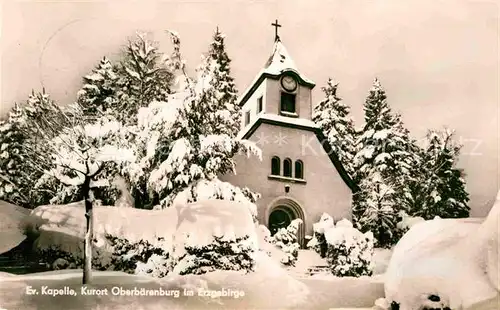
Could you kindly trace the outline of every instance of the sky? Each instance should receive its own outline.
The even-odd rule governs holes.
[[[199,64],[201,55],[206,51],[217,26],[225,33],[228,53],[232,60],[231,70],[241,93],[245,90],[269,57],[274,37],[274,28],[270,25],[276,18],[281,23],[280,37],[300,70],[318,85],[313,92],[313,103],[322,99],[321,88],[330,76],[339,83],[338,93],[351,108],[358,127],[363,124],[363,103],[376,76],[387,91],[389,105],[402,115],[403,121],[416,139],[422,139],[427,130],[447,127],[456,130],[456,139],[463,144],[459,165],[466,173],[467,188],[471,195],[472,216],[484,216],[491,206],[499,189],[500,170],[499,45],[499,1],[425,0],[302,1],[298,0],[274,1],[118,1],[1,1],[0,113],[5,114],[15,102],[24,102],[31,91],[45,89],[60,105],[74,102],[83,75],[88,74],[103,55],[117,60],[127,40],[138,31],[147,32],[158,42],[162,51],[170,53],[172,47],[164,30],[175,30],[181,35],[183,54],[191,71]]]

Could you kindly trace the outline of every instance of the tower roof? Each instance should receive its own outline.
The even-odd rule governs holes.
[[[265,65],[263,72],[273,75],[279,75],[286,71],[292,71],[296,73],[302,80],[308,84],[314,85],[314,82],[305,77],[298,69],[295,63],[289,54],[287,50],[284,45],[278,37],[273,46],[271,55]]]
[[[278,38],[273,45],[272,53],[266,63],[264,68],[271,70],[277,70],[292,69],[298,71],[296,66],[285,47]]]
[[[266,77],[278,78],[282,74],[286,72],[293,72],[299,79],[299,83],[310,86],[311,88],[315,86],[314,82],[301,74],[292,58],[290,56],[282,41],[277,37],[272,48],[272,52],[265,65],[240,98],[240,104],[244,103],[248,97],[252,92],[262,81]]]

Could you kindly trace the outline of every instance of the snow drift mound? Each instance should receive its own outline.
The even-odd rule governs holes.
[[[24,223],[30,212],[30,210],[20,207],[0,200],[0,254],[4,253],[10,250],[18,245],[26,238],[23,227]]]
[[[130,208],[120,208],[104,206],[95,206],[93,210],[94,220],[94,237],[97,241],[97,248],[105,235],[117,236],[135,242],[142,240],[148,240],[153,241],[160,237],[170,240],[176,226],[177,218],[175,211],[170,209],[155,211]],[[30,232],[37,234],[36,247],[41,248],[52,245],[60,245],[62,250],[72,253],[79,253],[83,248],[83,238],[86,230],[85,209],[83,202],[78,202],[65,205],[52,205],[40,206],[33,210],[26,224],[26,229]]]
[[[386,275],[385,291],[386,299],[390,302],[396,302],[400,304],[400,309],[407,310],[448,307],[452,309],[467,309],[478,303],[497,298],[499,286],[498,272],[499,258],[498,254],[499,240],[500,191],[496,202],[485,221],[474,219],[437,219],[420,223],[409,230],[395,247]]]
[[[140,248],[162,249],[165,253],[169,253],[171,244],[171,237],[176,228],[177,219],[175,210],[164,210],[154,211],[130,208],[120,208],[105,206],[94,206],[94,227],[93,264],[94,268],[103,270],[114,269],[117,264],[126,264],[116,269],[133,272],[135,268],[135,262],[131,265],[120,257],[126,255]],[[26,223],[26,231],[37,237],[33,245],[40,256],[41,260],[55,268],[54,263],[67,267],[74,268],[82,264],[83,254],[83,240],[86,228],[86,221],[84,216],[85,210],[83,202],[78,202],[65,205],[51,205],[41,206],[33,210]]]
[[[147,264],[150,256],[154,261],[153,265],[164,258],[169,260],[164,267],[173,268],[179,273],[193,273],[201,269],[205,272],[219,269],[226,270],[242,270],[244,266],[253,267],[254,261],[252,254],[257,247],[255,228],[248,206],[242,203],[218,200],[207,200],[160,210],[148,210],[99,206],[94,206],[94,245],[93,262],[94,268],[104,270],[112,269],[133,272],[136,266],[128,262],[131,256],[142,257],[141,262]],[[85,213],[83,202],[64,205],[52,205],[42,206],[34,209],[26,222],[26,230],[36,236],[35,245],[36,250],[55,261],[58,258],[63,258],[78,265],[83,257],[83,240],[86,228]],[[145,259],[140,251],[147,252],[149,256]],[[159,257],[149,252],[162,252]],[[141,270],[147,270],[148,266],[141,265]],[[160,274],[166,274],[166,270]],[[207,259],[208,254],[211,258]]]

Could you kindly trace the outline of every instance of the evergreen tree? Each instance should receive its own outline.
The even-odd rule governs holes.
[[[157,42],[151,41],[143,34],[138,34],[135,40],[130,40],[125,47],[123,58],[118,64],[113,64],[105,57],[101,60],[92,72],[84,77],[82,89],[78,93],[78,101],[87,119],[99,117],[105,115],[111,116],[128,125],[135,125],[137,121],[137,113],[140,107],[145,107],[154,101],[165,101],[171,91],[173,76],[166,57],[159,51]]]
[[[9,113],[8,120],[0,122],[0,199],[11,203],[25,207],[29,207],[30,203],[30,197],[29,192],[33,185],[36,178],[31,176],[30,173],[33,169],[29,169],[25,159],[25,154],[23,151],[23,145],[28,141],[27,137],[23,134],[21,126],[25,126],[25,120],[22,109],[17,103]]]
[[[84,85],[77,95],[77,101],[80,105],[84,114],[90,116],[97,118],[107,114],[118,116],[122,112],[117,109],[118,99],[116,94],[117,90],[118,75],[117,70],[107,58],[103,56],[103,58],[92,72],[88,75],[84,76],[83,81]]]
[[[356,132],[354,127],[354,123],[350,116],[350,107],[341,100],[337,95],[338,84],[331,79],[329,79],[326,87],[321,88],[325,94],[325,98],[314,108],[312,120],[321,128],[332,148],[337,155],[350,176],[354,176],[354,171],[353,160],[356,153],[355,147],[356,141]]]
[[[44,90],[40,93],[32,92],[25,105],[21,106],[16,104],[9,115],[9,119],[4,123],[0,130],[0,137],[2,150],[0,162],[1,177],[0,194],[1,199],[29,208],[48,203],[53,196],[59,191],[58,183],[46,182],[43,177],[44,169],[52,164],[49,155],[42,158],[35,158],[35,154],[49,154],[46,143],[47,137],[37,135],[37,131],[49,132],[53,135],[61,131],[68,123],[70,119],[59,117],[57,105]],[[53,124],[47,125],[49,119]]]
[[[143,166],[138,174],[139,179],[146,171],[151,171],[148,178],[149,188],[157,194],[162,207],[169,207],[175,201],[190,202],[202,199],[223,199],[255,202],[255,194],[246,189],[242,189],[218,180],[218,176],[234,169],[233,157],[239,152],[261,154],[255,145],[249,141],[234,139],[232,128],[236,127],[237,120],[228,112],[227,105],[232,103],[228,100],[222,105],[225,99],[232,97],[225,94],[227,84],[220,82],[220,67],[216,61],[207,58],[199,69],[197,79],[193,80],[185,76],[184,63],[177,54],[176,62],[185,82],[183,90],[169,96],[167,102],[151,104],[148,108],[140,111],[140,125],[144,130],[143,137],[147,139],[147,155],[142,161]],[[180,39],[173,33],[174,51],[179,54]]]
[[[145,107],[154,101],[165,101],[171,92],[170,88],[172,83],[173,75],[163,54],[158,49],[157,42],[149,41],[144,34],[138,34],[136,40],[127,42],[124,59],[117,67],[118,79],[117,99],[120,105],[119,110],[121,111],[118,119],[126,124],[135,124],[137,120],[137,112],[140,107]]]
[[[360,230],[365,231],[375,227],[379,229],[388,229],[385,233],[379,232],[374,232],[374,236],[384,238],[378,241],[382,244],[387,244],[389,238],[393,238],[390,242],[396,242],[397,235],[395,231],[390,231],[396,228],[397,220],[396,216],[401,209],[408,193],[407,185],[412,176],[412,169],[419,161],[416,144],[410,137],[401,120],[400,115],[393,113],[388,104],[386,94],[377,78],[364,104],[365,124],[362,133],[356,144],[359,150],[354,159],[356,170],[355,178],[362,189],[354,195],[353,203],[355,212],[353,212],[354,221]],[[380,186],[384,189],[391,188],[390,195],[384,190],[384,195],[378,194]],[[376,206],[385,206],[374,208],[372,201],[377,201]],[[391,212],[386,212],[387,206],[392,206]],[[373,216],[375,212],[379,212],[379,217]],[[379,227],[381,221],[386,224]],[[371,197],[376,194],[376,199]]]
[[[465,188],[465,182],[462,171],[455,167],[456,163],[461,147],[453,141],[453,132],[446,130],[441,131],[429,131],[427,135],[427,146],[421,150],[422,164],[415,167],[414,177],[409,181],[409,195],[406,195],[406,201],[408,213],[413,216],[420,216],[427,220],[438,216],[444,218],[453,218],[468,217],[470,208],[468,206],[469,196]]]
[[[234,82],[234,78],[230,75],[230,59],[225,49],[225,35],[220,32],[217,28],[205,59],[204,63],[200,69],[201,77],[210,84],[210,87],[205,89],[205,94],[207,106],[213,118],[209,120],[214,128],[214,133],[226,133],[235,137],[239,130],[239,121],[241,112],[237,103],[237,90]]]
[[[381,247],[389,247],[396,242],[399,236],[397,231],[398,213],[399,208],[396,193],[392,184],[383,179],[379,172],[373,172],[363,179],[359,185],[360,189],[357,195],[353,210],[353,217],[356,221],[355,222],[356,227],[363,232],[371,231],[377,241],[377,245]]]
[[[103,58],[91,74],[84,77],[84,84],[78,95],[78,102],[86,119],[93,119],[97,117],[106,116],[111,119],[115,119],[129,126],[136,126],[139,109],[143,108],[154,102],[165,102],[169,96],[174,76],[172,72],[175,68],[170,64],[171,60],[158,50],[157,43],[149,40],[142,34],[138,34],[135,40],[129,41],[125,48],[123,59],[117,65],[113,65],[108,59]],[[130,185],[131,193],[134,198],[135,206],[139,208],[145,208],[152,203],[147,188],[147,181],[144,175],[135,179],[128,173],[131,171],[121,171],[122,176]],[[104,188],[102,193],[95,192],[97,196],[108,204],[114,204],[119,195],[120,190],[115,186]],[[141,141],[136,140],[136,135],[130,135],[131,143],[140,145]],[[145,147],[137,149],[144,157]],[[110,175],[115,175],[118,171],[105,171]]]
[[[354,159],[356,170],[356,179],[359,181],[369,174],[374,170],[380,172],[384,179],[387,179],[392,182],[397,181],[401,181],[401,178],[409,175],[411,169],[417,159],[415,155],[416,146],[414,141],[410,138],[408,130],[404,127],[400,115],[393,113],[388,104],[386,94],[379,81],[375,79],[373,86],[365,102],[364,108],[365,116],[365,124],[361,136],[357,142],[359,150]]]

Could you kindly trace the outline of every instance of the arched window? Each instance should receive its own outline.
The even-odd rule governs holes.
[[[280,175],[280,161],[279,157],[275,156],[274,156],[271,161],[271,175]]]
[[[304,175],[304,171],[303,162],[301,160],[297,160],[296,162],[295,160],[295,178],[299,179],[303,179]]]
[[[286,177],[292,177],[292,163],[291,159],[287,158],[286,158],[283,163],[283,175]]]

